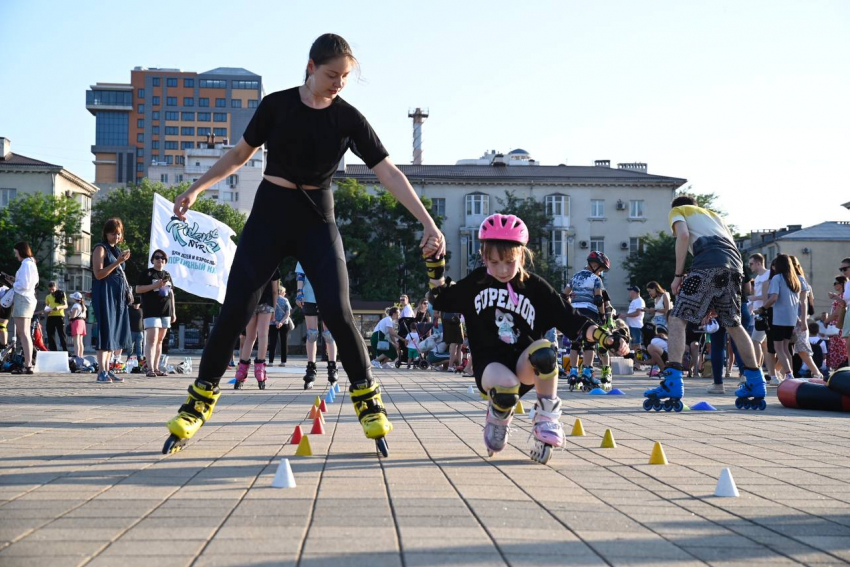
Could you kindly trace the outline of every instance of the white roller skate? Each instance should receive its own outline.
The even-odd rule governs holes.
[[[553,399],[545,398],[539,398],[534,407],[533,427],[534,443],[530,455],[533,460],[545,464],[549,461],[552,455],[553,448],[561,447],[564,443],[564,431],[560,422],[561,412],[561,400],[557,397]]]
[[[502,387],[498,386],[491,389],[489,393],[489,402],[483,434],[486,448],[490,457],[503,450],[507,442],[507,437],[510,431],[510,426],[516,404],[519,399],[519,386],[511,387]]]

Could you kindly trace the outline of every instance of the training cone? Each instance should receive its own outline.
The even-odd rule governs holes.
[[[321,413],[318,409],[316,405],[312,406],[311,407],[309,414],[309,418],[312,419],[316,418],[316,416],[317,412]]]
[[[318,434],[320,435],[325,433],[324,426],[321,417],[316,416],[313,422],[313,426],[310,433],[313,434]]]
[[[322,400],[319,406],[319,410],[324,413],[325,412],[327,412],[327,409],[326,404],[324,400]]]
[[[606,429],[601,445],[601,448],[616,448],[616,443],[613,437],[612,431],[610,429]]]
[[[311,456],[313,455],[308,436],[304,435],[299,443],[295,453],[296,456]]]
[[[329,390],[327,395],[326,395],[324,400],[326,404],[331,404],[334,402],[333,389]]]
[[[295,480],[288,459],[282,458],[280,462],[271,487],[278,488],[292,488],[296,487]]]
[[[739,497],[739,493],[729,468],[723,468],[718,481],[714,495],[718,497]]]
[[[297,425],[292,435],[291,444],[299,445],[303,436],[303,432],[300,425]]]
[[[668,463],[667,459],[662,446],[660,442],[656,442],[654,446],[650,457],[649,464],[652,465],[667,465]]]
[[[604,389],[600,388],[593,388],[589,393],[589,395],[607,395],[607,393]]]
[[[515,407],[515,414],[518,415],[522,415],[526,414],[526,413],[522,404],[521,400],[518,400],[518,401]]]
[[[467,394],[474,394],[475,392],[475,390],[473,386],[471,385],[469,385],[467,390]]]
[[[690,408],[691,410],[696,411],[717,411],[716,408],[709,403],[705,401],[701,401]]]
[[[572,429],[571,436],[585,436],[585,432],[580,418],[577,418]]]
[[[614,388],[610,391],[609,391],[607,395],[625,395],[625,394],[621,389],[617,388]]]
[[[236,383],[236,379],[234,378],[229,381],[228,380],[228,384],[234,384]]]
[[[334,386],[335,393],[338,394],[340,393],[340,390],[339,383],[335,383]]]
[[[320,396],[317,395],[316,397],[313,405],[317,407],[319,407],[321,403],[321,399]]]

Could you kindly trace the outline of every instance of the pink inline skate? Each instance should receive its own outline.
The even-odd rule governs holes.
[[[534,408],[533,427],[533,434],[535,438],[534,445],[531,450],[531,458],[536,461],[545,464],[551,459],[553,449],[564,445],[564,431],[560,422],[561,412],[561,400],[557,397],[553,399],[545,398],[539,398]]]
[[[265,361],[260,361],[254,360],[254,375],[257,381],[260,390],[264,390],[266,387],[267,376],[266,369],[266,365]]]
[[[243,388],[244,384],[247,379],[250,365],[250,361],[244,361],[240,360],[237,367],[235,377],[234,389],[238,390]]]

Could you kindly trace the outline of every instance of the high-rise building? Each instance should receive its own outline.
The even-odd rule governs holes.
[[[204,73],[184,72],[178,69],[136,67],[132,70],[130,83],[96,83],[86,93],[86,108],[96,117],[96,140],[91,150],[95,157],[95,185],[107,189],[144,179],[152,165],[185,166],[185,150],[195,148],[212,134],[221,141],[239,140],[264,94],[261,77],[243,68],[217,68]]]

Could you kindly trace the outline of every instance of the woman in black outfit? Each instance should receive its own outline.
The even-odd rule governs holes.
[[[337,342],[341,362],[349,375],[351,396],[366,436],[375,440],[383,455],[388,454],[384,436],[392,429],[381,401],[379,386],[371,377],[366,347],[356,328],[350,305],[345,255],[333,212],[333,198],[330,188],[331,179],[347,149],[351,149],[374,172],[383,186],[424,225],[420,246],[426,256],[445,251],[444,238],[404,175],[397,169],[366,119],[353,107],[338,96],[356,62],[348,43],[338,35],[328,34],[319,37],[311,47],[304,85],[273,93],[263,99],[239,143],[176,200],[173,213],[182,219],[202,191],[235,172],[265,143],[268,155],[265,172],[235,255],[222,310],[204,351],[197,380],[189,389],[189,397],[177,416],[167,423],[171,436],[164,446],[163,453],[179,451],[211,415],[220,394],[218,387],[239,332],[251,317],[263,288],[284,256],[296,256],[312,283],[325,323]]]

